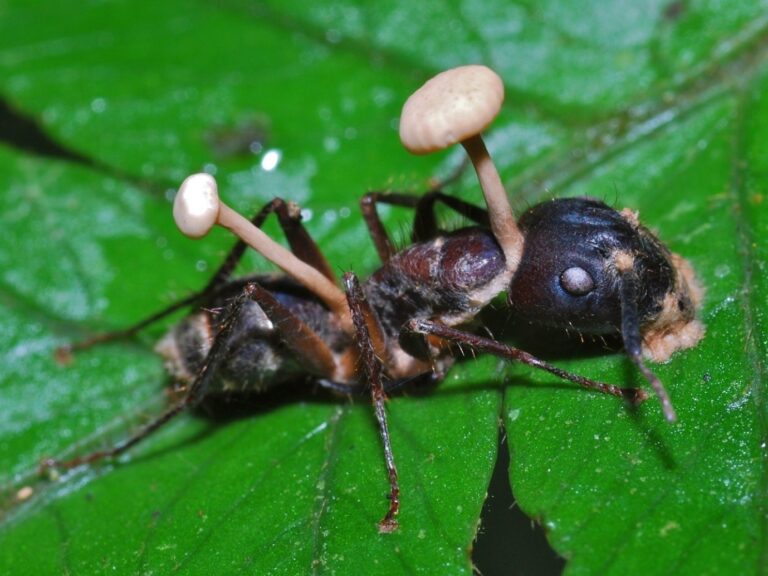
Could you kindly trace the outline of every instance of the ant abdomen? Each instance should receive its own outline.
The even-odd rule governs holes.
[[[165,337],[157,343],[156,350],[164,358],[167,369],[177,383],[189,385],[201,370],[210,351],[212,342],[226,320],[225,311],[228,303],[236,299],[250,281],[256,281],[272,295],[278,304],[292,311],[298,319],[325,341],[334,353],[351,346],[351,338],[340,329],[331,312],[304,288],[287,277],[275,275],[259,275],[239,279],[226,284],[206,306],[184,318],[180,323],[172,327]],[[298,360],[281,337],[278,328],[265,312],[263,306],[253,301],[245,301],[237,318],[233,319],[226,347],[228,351],[208,390],[208,395],[240,393],[248,394],[265,392],[282,384],[325,374],[312,374],[312,366]]]

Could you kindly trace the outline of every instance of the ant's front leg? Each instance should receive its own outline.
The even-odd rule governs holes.
[[[587,389],[627,399],[633,404],[638,404],[648,398],[646,392],[638,388],[623,388],[613,385],[589,379],[566,371],[556,367],[524,351],[505,344],[499,341],[456,329],[442,324],[422,319],[413,319],[407,324],[406,329],[415,333],[435,336],[461,345],[465,345],[475,350],[492,354],[498,357],[516,361],[548,372],[558,377],[578,384]]]
[[[382,223],[378,212],[377,205],[382,203],[415,209],[416,211],[412,240],[422,239],[430,239],[438,234],[433,208],[434,202],[428,199],[436,195],[447,198],[440,190],[445,186],[457,181],[464,172],[469,163],[466,157],[463,162],[446,178],[434,182],[425,195],[418,195],[403,193],[383,191],[375,191],[366,193],[360,200],[361,212],[382,263],[386,263],[396,251],[393,244]],[[473,206],[474,210],[483,210]]]
[[[395,254],[396,250],[383,225],[378,210],[378,204],[385,204],[414,209],[415,213],[411,241],[418,242],[429,240],[440,234],[435,211],[435,205],[439,202],[450,208],[462,216],[475,223],[488,227],[490,223],[486,210],[446,194],[437,189],[433,189],[420,196],[401,193],[377,191],[367,193],[361,198],[360,205],[363,216],[371,237],[381,260],[384,264]]]
[[[238,240],[230,250],[223,262],[203,289],[184,298],[126,328],[97,334],[83,340],[57,348],[55,355],[62,364],[70,361],[73,352],[89,348],[97,344],[131,338],[147,327],[165,318],[178,310],[191,305],[200,304],[214,296],[220,289],[226,285],[237,265],[241,260],[247,246],[242,240]],[[275,198],[261,209],[250,221],[257,227],[261,227],[270,214],[275,214],[292,250],[297,257],[315,268],[332,281],[336,281],[333,271],[317,245],[302,225],[299,207],[294,203]]]

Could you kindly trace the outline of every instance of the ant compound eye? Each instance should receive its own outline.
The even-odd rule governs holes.
[[[595,283],[591,275],[585,269],[578,267],[572,267],[565,270],[560,277],[560,284],[565,291],[574,296],[582,296],[592,291],[595,287]]]

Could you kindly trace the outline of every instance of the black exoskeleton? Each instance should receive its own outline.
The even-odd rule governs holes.
[[[516,317],[526,319],[533,323],[557,327],[568,327],[589,335],[612,334],[620,331],[621,321],[620,273],[615,262],[616,254],[628,254],[633,260],[632,274],[639,289],[636,302],[638,319],[642,327],[651,323],[662,313],[666,296],[675,293],[677,282],[675,268],[670,251],[644,227],[598,200],[586,198],[556,199],[536,205],[522,215],[518,222],[526,240],[522,261],[513,279],[508,295],[508,302]],[[683,320],[692,320],[696,313],[688,292],[676,294],[678,309]]]

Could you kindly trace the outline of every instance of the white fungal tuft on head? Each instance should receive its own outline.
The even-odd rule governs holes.
[[[187,177],[181,185],[175,197],[173,209],[173,216],[176,224],[182,233],[191,238],[199,238],[205,236],[216,223],[219,215],[220,205],[217,185],[215,179],[208,174],[198,173]]]
[[[676,282],[674,290],[667,295],[663,302],[662,309],[658,316],[649,326],[645,327],[643,337],[643,352],[646,357],[656,362],[667,362],[673,353],[696,346],[705,334],[705,326],[696,316],[696,311],[700,309],[704,296],[704,289],[697,279],[690,263],[679,255],[672,253],[671,260],[676,272]],[[687,306],[680,307],[680,300],[690,302]]]

